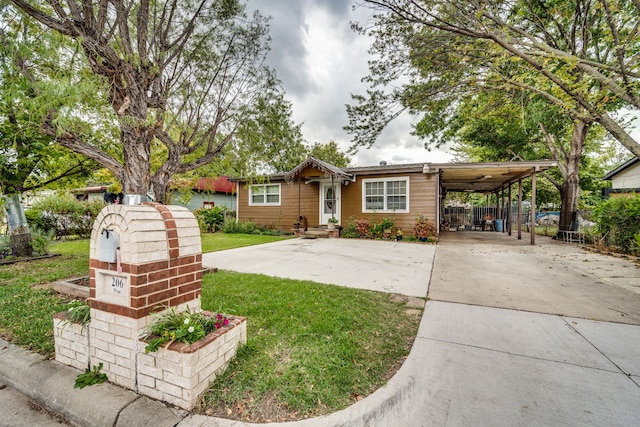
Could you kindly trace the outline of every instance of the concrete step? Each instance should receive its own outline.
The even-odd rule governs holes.
[[[307,230],[304,233],[303,237],[310,238],[328,238],[329,236],[329,232],[327,229],[311,228]]]

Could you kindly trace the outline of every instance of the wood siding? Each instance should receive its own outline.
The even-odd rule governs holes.
[[[435,222],[437,217],[436,212],[437,184],[436,175],[420,173],[400,173],[396,174],[361,175],[356,177],[356,182],[341,186],[341,220],[344,225],[353,217],[357,219],[364,219],[374,222],[379,222],[386,217],[390,218],[394,223],[394,227],[400,227],[406,235],[412,234],[412,226],[417,215],[424,215],[429,219]],[[281,206],[249,206],[248,199],[248,186],[240,184],[238,195],[238,216],[240,221],[250,220],[259,225],[287,231],[292,228],[298,215],[298,183],[288,184],[281,182]],[[362,179],[386,179],[395,177],[409,177],[409,213],[392,212],[380,213],[362,212]],[[309,228],[319,225],[319,186],[317,182],[305,184],[303,178],[300,187],[300,211],[307,219]]]
[[[248,201],[249,189],[248,185],[240,185],[238,193],[238,217],[240,221],[245,221],[249,220],[260,226],[287,231],[293,228],[298,216],[298,181],[291,184],[283,182],[271,182],[272,184],[281,183],[281,201],[280,206],[250,206]],[[300,214],[307,217],[308,226],[315,226],[318,224],[319,212],[319,187],[317,183],[305,184],[303,180],[300,184]]]
[[[389,174],[358,176],[356,182],[342,187],[342,220],[345,224],[353,216],[358,219],[365,219],[371,222],[379,222],[384,218],[389,218],[394,222],[394,227],[400,227],[405,235],[412,235],[412,226],[417,215],[424,215],[432,221],[436,222],[436,199],[437,195],[436,178],[435,174],[413,173],[407,174]],[[384,179],[409,176],[409,213],[390,212],[378,213],[362,212],[362,179]]]

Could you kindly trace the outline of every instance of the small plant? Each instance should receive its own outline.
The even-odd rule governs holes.
[[[66,317],[68,322],[80,324],[85,327],[90,321],[90,308],[89,304],[83,301],[73,300],[68,303],[68,308],[66,312]]]
[[[191,344],[203,338],[210,333],[225,326],[229,325],[229,320],[227,316],[219,313],[211,316],[205,316],[203,313],[191,312],[188,307],[185,311],[178,313],[172,308],[165,312],[157,316],[156,321],[151,324],[143,336],[143,338],[150,338],[145,349],[147,353],[157,351],[160,346],[165,345],[167,348],[172,342],[176,341]]]
[[[433,237],[437,234],[437,230],[436,225],[425,216],[421,214],[416,217],[416,220],[413,226],[414,236],[420,240],[425,241]]]
[[[401,241],[402,240],[403,232],[401,229],[401,228],[398,227],[396,231],[396,239],[397,241]]]
[[[333,217],[328,219],[328,223],[336,224],[340,221],[337,218]]]
[[[77,376],[74,386],[74,388],[82,388],[96,384],[100,384],[108,380],[107,375],[99,371],[103,368],[103,363],[99,363],[99,365],[92,368],[94,369],[87,368],[84,373]]]

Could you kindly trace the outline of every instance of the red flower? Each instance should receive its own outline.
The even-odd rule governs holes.
[[[222,326],[220,322],[216,322],[215,324],[215,328],[218,329],[220,329]]]
[[[225,326],[229,324],[229,319],[225,318],[223,322],[223,326],[224,324]]]

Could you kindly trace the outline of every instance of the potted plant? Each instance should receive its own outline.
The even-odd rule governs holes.
[[[402,239],[403,233],[401,229],[402,228],[397,228],[396,235],[396,239],[397,241],[401,241]]]
[[[337,223],[339,222],[337,218],[333,217],[328,219],[328,227],[326,227],[330,230],[334,230],[336,226]]]
[[[420,239],[420,241],[425,242],[431,237],[433,237],[436,235],[437,231],[435,224],[423,215],[418,215],[414,224],[413,227],[414,234],[416,238]]]

